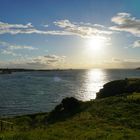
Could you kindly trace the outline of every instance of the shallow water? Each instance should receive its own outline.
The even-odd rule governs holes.
[[[102,88],[103,84],[113,80],[132,77],[139,77],[140,79],[140,71],[138,70],[123,69],[117,70],[113,69],[108,70],[98,69],[94,69],[90,70],[75,70],[57,71],[35,72],[20,72],[4,75],[0,75],[0,116],[6,116],[26,114],[32,113],[43,112],[47,112],[53,109],[56,105],[60,103],[63,98],[70,96],[72,96],[80,100],[85,101],[90,100],[96,98],[96,92],[97,92]]]

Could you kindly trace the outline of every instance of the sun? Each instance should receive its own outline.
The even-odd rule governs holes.
[[[97,37],[92,38],[88,39],[86,44],[89,50],[98,51],[100,51],[102,48],[103,50],[103,48],[105,44],[105,40],[101,38]]]
[[[99,57],[97,58],[101,57],[100,58],[104,56],[107,51],[107,46],[110,45],[110,41],[107,37],[103,36],[90,36],[89,38],[85,39],[85,43],[84,45],[83,52],[87,57],[91,58],[95,57],[93,58],[97,57],[95,58]]]

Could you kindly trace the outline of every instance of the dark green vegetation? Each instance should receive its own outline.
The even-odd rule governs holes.
[[[108,97],[111,96],[122,95],[124,96],[130,94],[134,92],[136,92],[140,93],[140,79],[127,79],[127,78],[124,80],[120,80],[112,81],[108,83],[103,86],[103,89],[100,90],[98,94],[97,92],[97,99],[100,98]]]
[[[52,112],[48,113],[44,113],[29,115],[6,119],[5,120],[13,123],[13,130],[6,128],[7,130],[0,132],[0,140],[139,140],[140,138],[140,91],[139,93],[134,90],[135,92],[122,93],[119,92],[119,96],[115,93],[115,88],[113,88],[114,95],[106,98],[99,98],[95,100],[84,102],[79,101],[74,98],[69,98],[63,99],[60,105],[56,106]],[[127,79],[127,81],[131,85],[135,84],[140,83],[140,79]],[[117,87],[117,92],[118,90],[119,87]],[[121,82],[124,80],[120,81]],[[118,80],[117,83],[118,85]]]

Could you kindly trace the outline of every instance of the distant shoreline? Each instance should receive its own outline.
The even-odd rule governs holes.
[[[24,69],[20,68],[22,69],[16,68],[18,69],[14,68],[16,69],[8,68],[1,68],[0,70],[0,74],[10,74],[14,72],[26,72],[39,71],[59,71],[70,70],[74,70],[72,69]]]
[[[118,69],[123,70],[123,69],[126,70],[124,69],[136,70],[140,70],[140,68],[132,69],[134,68],[93,68],[85,69],[87,68],[83,69],[85,68],[81,69],[83,68],[75,69],[77,68],[72,69],[74,68],[64,69],[33,69],[19,68],[0,68],[0,74],[4,74],[9,73],[9,74],[13,72],[23,72],[38,71],[60,71],[75,70],[83,70],[98,69],[103,69],[114,70],[118,70],[116,69],[120,70]]]
[[[71,69],[73,68],[67,69],[31,69],[17,68],[0,68],[0,75],[11,74],[14,72],[50,72],[54,71],[52,72],[59,71],[71,71],[86,70],[90,70],[94,69],[97,70],[95,69],[108,70],[127,70],[125,69],[130,70],[140,70],[140,68],[134,68],[136,69],[128,68],[98,68],[84,69]]]

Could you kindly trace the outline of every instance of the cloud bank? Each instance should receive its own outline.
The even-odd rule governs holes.
[[[83,23],[77,24],[79,23],[73,23],[68,20],[58,20],[60,21],[55,21],[54,24],[59,27],[63,29],[64,31],[68,32],[72,35],[76,35],[81,37],[84,38],[90,38],[96,36],[108,35],[112,34],[112,32],[108,30],[106,30],[102,28],[104,26],[95,24],[94,25],[90,24]]]
[[[13,60],[6,62],[0,62],[0,67],[16,68],[24,68],[39,69],[44,69],[48,68],[46,69],[61,67],[62,64],[62,67],[65,62],[65,56],[50,55],[46,55],[44,56],[39,56],[31,58],[25,57],[27,58],[22,58]]]
[[[46,28],[43,30],[36,29],[32,24],[33,23],[24,24],[26,25],[20,24],[12,24],[1,22],[0,23],[0,34],[14,34],[12,35],[21,34],[34,34],[51,35],[73,35],[78,36],[84,38],[86,38],[103,35],[108,35],[112,34],[112,31],[107,30],[109,29],[102,28],[104,27],[103,25],[87,23],[73,23],[66,19],[64,20],[60,20],[53,22],[55,26],[56,26],[60,29],[58,30],[46,30]]]
[[[118,25],[110,27],[110,29],[118,31],[123,31],[128,32],[136,36],[140,37],[140,19],[136,19],[135,17],[132,17],[130,13],[118,13],[116,16],[112,17],[111,21],[116,24]]]

